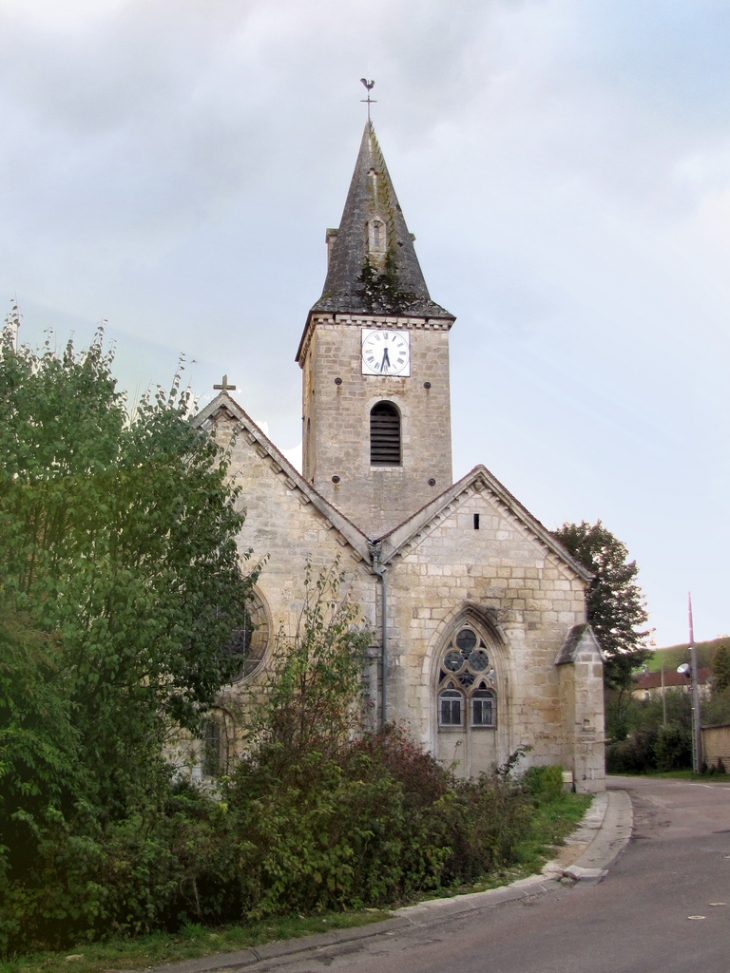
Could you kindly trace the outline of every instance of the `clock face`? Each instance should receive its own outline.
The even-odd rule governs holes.
[[[410,334],[385,330],[363,329],[362,334],[362,374],[372,375],[410,376]]]

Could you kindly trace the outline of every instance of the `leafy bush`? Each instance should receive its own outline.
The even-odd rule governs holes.
[[[607,772],[616,774],[627,773],[644,773],[656,769],[656,753],[655,748],[658,732],[657,728],[635,731],[625,739],[611,744],[606,748],[606,766]]]
[[[523,778],[525,785],[530,793],[536,800],[549,802],[559,800],[563,793],[563,772],[562,767],[554,765],[530,767],[525,773]]]
[[[665,726],[660,726],[657,731],[657,736],[654,748],[657,769],[661,771],[667,771],[692,767],[692,749],[691,730],[677,723],[669,723]]]

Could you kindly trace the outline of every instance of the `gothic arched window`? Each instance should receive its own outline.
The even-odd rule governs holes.
[[[447,643],[441,654],[438,682],[438,727],[462,727],[467,723],[472,728],[494,728],[496,724],[496,707],[495,674],[487,647],[481,635],[470,624],[463,624]]]
[[[371,465],[386,466],[399,466],[401,462],[401,419],[399,411],[392,403],[384,401],[376,404],[372,409],[370,415],[370,459]]]

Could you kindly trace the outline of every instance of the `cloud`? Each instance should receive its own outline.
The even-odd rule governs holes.
[[[167,380],[181,351],[196,360],[191,379],[203,397],[227,371],[247,412],[266,416],[275,443],[296,443],[301,435],[299,377],[293,358],[307,310],[318,296],[324,277],[324,229],[339,219],[365,116],[359,77],[373,77],[377,130],[434,299],[459,315],[452,336],[456,473],[484,461],[546,522],[598,515],[646,559],[645,578],[657,617],[669,618],[680,577],[665,568],[674,558],[690,563],[698,538],[707,538],[727,514],[728,358],[730,168],[726,42],[730,10],[717,0],[394,0],[118,0],[0,0],[0,120],[6,137],[0,165],[0,291],[21,298],[27,340],[49,325],[84,336],[105,316],[119,347],[119,367],[130,389]],[[723,562],[709,558],[704,575],[708,602],[721,606]],[[696,471],[691,479],[681,473],[689,455]],[[666,524],[680,518],[671,540]]]

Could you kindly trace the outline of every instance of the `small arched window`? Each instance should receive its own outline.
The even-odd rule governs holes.
[[[496,724],[496,707],[495,674],[487,646],[477,630],[468,624],[459,627],[442,651],[438,687],[438,722],[441,727],[462,727],[468,718],[468,725],[473,728],[494,728]]]
[[[387,230],[385,222],[377,216],[370,221],[368,226],[369,234],[369,249],[371,253],[381,254],[386,252],[387,248]]]
[[[399,410],[390,402],[380,402],[373,407],[370,414],[370,459],[371,465],[386,466],[399,466],[401,462],[401,420]]]

